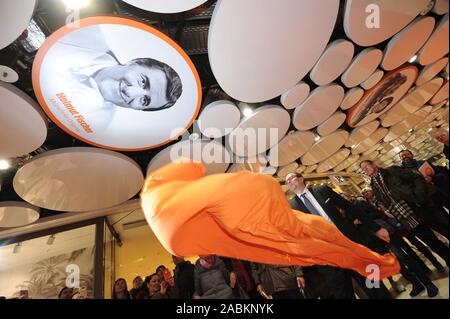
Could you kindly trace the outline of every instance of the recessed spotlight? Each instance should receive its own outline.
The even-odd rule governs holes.
[[[64,3],[68,9],[79,9],[84,8],[90,5],[91,0],[63,0]]]
[[[409,131],[410,133],[414,131],[415,130],[411,128]]]
[[[414,63],[417,59],[417,57],[419,56],[415,55],[409,59],[408,62],[410,63]]]
[[[7,160],[0,160],[0,170],[6,170],[10,168],[10,166],[11,166],[9,161]]]
[[[244,107],[243,114],[246,118],[247,117],[253,114],[253,110],[251,108],[247,107],[245,109]]]
[[[320,136],[316,136],[315,139],[316,142],[320,140],[321,137]]]

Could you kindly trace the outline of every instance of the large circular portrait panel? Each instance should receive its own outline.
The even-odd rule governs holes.
[[[64,26],[49,37],[38,52],[33,67],[33,86],[40,105],[51,119],[60,127],[73,136],[89,144],[108,149],[126,151],[135,151],[155,148],[168,143],[182,134],[191,126],[199,111],[201,102],[201,86],[198,74],[192,62],[184,51],[172,40],[161,32],[150,26],[132,19],[116,17],[93,17],[80,20],[72,24]]]
[[[358,127],[366,124],[376,119],[395,105],[408,91],[414,83],[418,75],[418,69],[414,66],[405,66],[387,73],[379,83],[370,90],[368,90],[358,103],[349,110],[347,118],[347,124],[351,127]]]

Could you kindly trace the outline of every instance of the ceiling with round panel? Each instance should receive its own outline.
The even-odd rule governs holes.
[[[162,0],[154,1],[132,0],[90,1],[90,5],[79,9],[79,21],[67,21],[67,1],[57,0],[1,1],[0,8],[0,223],[0,228],[24,226],[65,211],[82,212],[119,205],[138,198],[144,176],[167,163],[183,158],[189,158],[202,162],[208,174],[231,173],[246,170],[283,179],[290,171],[316,175],[335,172],[359,172],[359,161],[370,158],[384,167],[400,163],[397,154],[400,149],[411,149],[418,158],[437,160],[442,158],[442,145],[431,136],[438,129],[448,130],[448,1],[444,0],[319,0],[244,0]],[[52,57],[52,39],[71,27],[67,22],[80,22],[83,26],[87,20],[99,33],[92,32],[94,41],[79,37],[77,46],[57,48],[68,55],[63,64],[78,63],[71,68],[70,87],[85,97],[86,105],[95,105],[99,112],[108,116],[83,117],[75,99],[67,98],[64,92],[45,97],[35,83],[48,74],[44,67],[53,67],[43,57]],[[113,16],[133,24],[139,22],[143,27],[130,37],[105,33],[106,20]],[[74,132],[77,126],[88,136],[90,127],[98,128],[97,135],[122,145],[112,151],[102,144],[95,145]],[[139,65],[137,74],[128,69],[125,80],[117,80],[111,67]],[[158,35],[160,42],[148,43],[150,49],[141,51],[142,43],[136,40],[147,34]],[[160,62],[156,75],[148,75],[142,62],[150,59]],[[132,134],[150,148],[133,147],[135,141],[124,140],[123,132]],[[182,120],[183,112],[177,108],[181,102],[189,108],[189,120]],[[153,120],[140,127],[138,121],[150,114]],[[62,127],[57,115],[66,116],[67,124]],[[45,110],[48,104],[56,107],[51,114]],[[176,48],[168,54],[163,54],[165,47]],[[125,116],[133,112],[136,123]],[[102,125],[92,126],[91,121],[98,121]]]

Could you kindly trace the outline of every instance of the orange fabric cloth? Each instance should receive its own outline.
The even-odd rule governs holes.
[[[379,265],[381,279],[399,273],[400,267],[396,258],[390,254],[382,256],[359,244],[353,242],[339,232],[335,226],[319,216],[315,216],[292,210],[277,181],[271,177],[244,171],[232,174],[217,174],[204,177],[206,169],[200,163],[187,162],[168,164],[152,174],[147,179],[141,195],[141,202],[147,221],[165,249],[177,256],[216,255],[269,264],[299,265],[303,266],[316,265],[328,265],[355,270],[363,276],[367,276],[366,267],[371,264]]]

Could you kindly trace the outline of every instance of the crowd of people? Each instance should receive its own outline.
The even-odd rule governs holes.
[[[294,172],[287,175],[285,179],[286,184],[294,195],[290,202],[291,208],[310,214],[322,216],[336,227],[346,237],[380,254],[393,253],[401,264],[401,275],[413,285],[408,295],[414,297],[425,291],[430,298],[438,295],[439,290],[430,277],[433,271],[445,274],[449,259],[448,234],[449,227],[448,198],[449,172],[447,168],[434,166],[430,163],[416,160],[412,151],[404,150],[398,154],[403,164],[381,169],[373,161],[365,160],[360,163],[360,168],[370,179],[370,187],[365,188],[360,197],[337,193],[326,185],[307,186],[302,175]],[[393,293],[405,292],[405,287],[391,277],[387,278],[393,290],[389,290],[381,280],[368,285],[365,277],[352,270],[328,266],[310,266],[306,267],[262,264],[247,261],[209,255],[200,257],[195,264],[173,255],[174,268],[173,273],[164,265],[159,266],[152,275],[142,278],[138,276],[134,278],[130,290],[125,279],[120,278],[115,281],[112,295],[113,299],[322,299],[389,299],[395,297]],[[444,144],[444,152],[448,160],[448,132],[437,134],[437,139]],[[66,288],[60,292],[60,298],[70,295]],[[424,256],[419,258],[418,251]],[[435,269],[431,269],[428,260]]]

